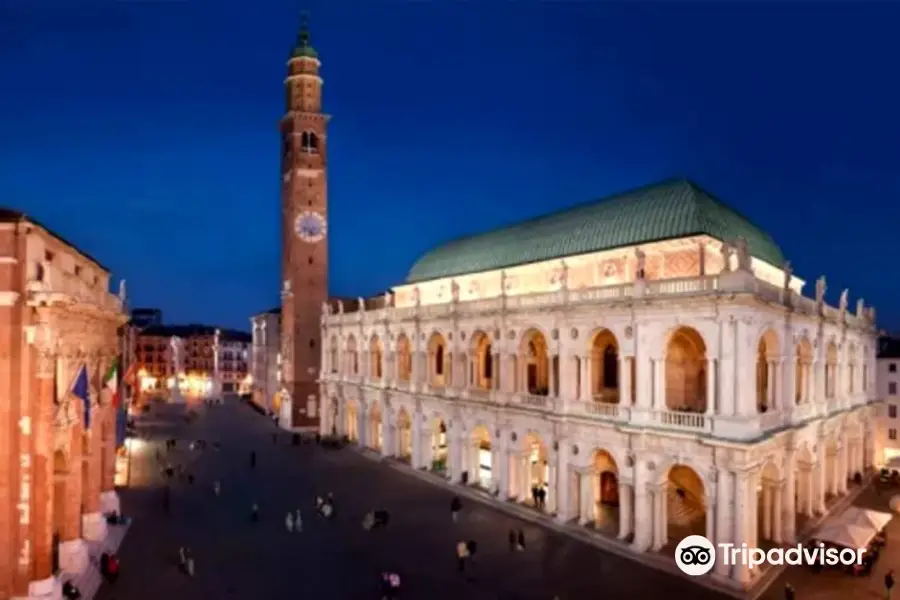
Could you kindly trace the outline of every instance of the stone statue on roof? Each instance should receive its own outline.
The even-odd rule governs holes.
[[[841,313],[846,313],[848,306],[848,302],[849,290],[845,289],[841,292],[839,304],[839,309]]]
[[[357,300],[358,306],[358,311],[360,312],[364,312],[365,310],[365,302],[364,298],[360,296]]]
[[[453,302],[458,302],[460,298],[460,288],[458,284],[455,279],[451,281],[451,297]]]
[[[827,284],[825,276],[821,276],[816,282],[816,304],[821,307],[823,305],[824,301],[825,294],[827,290]]]
[[[731,257],[733,253],[733,249],[727,242],[723,241],[721,245],[720,250],[721,256],[723,261],[722,272],[725,273],[731,272]]]
[[[337,300],[336,303],[337,310],[337,314],[343,314],[344,312],[344,305],[342,300]]]
[[[864,299],[861,298],[857,300],[856,309],[856,316],[859,318],[863,318],[865,315],[865,310]]]
[[[789,291],[792,278],[793,274],[793,269],[790,261],[785,261],[782,268],[784,277],[783,287],[785,291]]]
[[[636,266],[636,280],[644,280],[646,276],[646,254],[639,248],[635,248]]]
[[[119,301],[124,305],[127,300],[127,294],[126,283],[125,279],[121,279],[119,283],[118,296]]]
[[[752,271],[752,262],[748,243],[746,239],[740,236],[735,239],[734,247],[737,255],[738,270],[748,272]]]
[[[415,286],[413,290],[414,303],[417,307],[421,305],[421,291],[419,287]]]

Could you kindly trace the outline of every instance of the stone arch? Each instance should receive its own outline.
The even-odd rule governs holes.
[[[836,398],[837,371],[839,362],[838,359],[839,354],[837,345],[832,338],[827,344],[825,352],[825,397],[829,399]]]
[[[383,428],[383,420],[384,416],[383,411],[387,409],[381,405],[378,401],[371,401],[368,407],[367,416],[368,429],[366,439],[369,447],[380,452],[383,446],[384,433]]]
[[[485,332],[481,330],[476,330],[471,336],[469,384],[476,389],[488,390],[492,389],[494,377],[493,352],[491,340],[490,336]]]
[[[776,462],[770,457],[760,470],[759,481],[757,488],[757,517],[755,521],[757,528],[757,539],[781,543],[783,539],[782,527],[784,519],[782,512],[784,488],[783,489],[781,470]]]
[[[812,345],[808,339],[804,336],[795,344],[794,358],[795,380],[794,400],[797,405],[804,404],[810,400],[812,375],[813,351]]]
[[[608,329],[599,329],[590,338],[590,373],[591,379],[590,383],[591,395],[596,400],[611,403],[619,403],[619,386],[620,382],[619,361],[620,353],[618,340],[612,331]]]
[[[666,511],[668,539],[681,539],[689,535],[706,535],[706,512],[707,508],[706,483],[703,477],[692,467],[681,463],[675,463],[668,469],[667,478],[667,485],[663,486],[665,490],[667,506]]]
[[[428,366],[428,379],[431,386],[436,387],[445,387],[450,381],[451,359],[449,355],[447,343],[443,335],[435,330],[430,336],[427,344]]]
[[[665,348],[665,389],[666,407],[670,410],[704,413],[707,407],[707,377],[708,361],[706,344],[701,334],[694,328],[686,326],[679,326],[668,335]]]
[[[404,333],[400,333],[396,341],[397,379],[402,382],[410,382],[412,375],[412,348],[410,340]]]
[[[437,472],[445,472],[447,467],[447,461],[449,453],[450,434],[448,422],[443,414],[436,412],[431,416],[428,428],[431,434],[432,463],[429,468]]]
[[[382,342],[377,334],[373,334],[369,343],[369,356],[370,362],[368,375],[370,379],[381,380],[384,375],[384,354]]]
[[[592,490],[594,502],[591,508],[592,512],[589,516],[595,523],[597,528],[612,534],[618,533],[613,527],[618,527],[619,523],[620,489],[620,471],[617,460],[611,451],[597,447],[590,457],[593,477]]]
[[[340,361],[340,347],[337,336],[332,335],[329,340],[329,372],[334,373],[338,372]]]
[[[344,428],[345,434],[349,440],[356,442],[360,440],[359,417],[361,408],[359,402],[353,399],[344,399]]]
[[[465,459],[467,463],[465,470],[468,474],[469,482],[490,490],[494,487],[496,465],[493,460],[493,440],[489,429],[484,423],[477,423],[472,427],[468,449]]]
[[[357,346],[356,338],[352,334],[347,336],[346,345],[347,360],[345,364],[347,365],[349,375],[359,375],[359,350]]]
[[[520,391],[531,395],[546,396],[550,395],[550,355],[548,339],[538,328],[531,328],[522,334],[518,355],[521,359],[521,367],[519,373],[519,384],[516,389]]]
[[[409,413],[405,407],[401,406],[397,412],[396,420],[397,438],[397,448],[396,455],[402,460],[411,460],[412,456],[412,443],[413,437],[412,420]]]
[[[757,345],[756,368],[756,402],[758,412],[763,413],[775,408],[778,372],[778,361],[780,357],[780,348],[777,334],[772,328],[767,328],[761,334]]]
[[[535,492],[540,489],[545,495],[551,485],[549,474],[549,455],[547,443],[539,432],[530,429],[522,438],[522,448],[526,463],[526,474],[525,489],[531,490],[529,497],[536,501],[541,495]]]

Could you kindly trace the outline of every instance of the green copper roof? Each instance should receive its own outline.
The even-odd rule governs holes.
[[[497,269],[569,256],[701,234],[732,243],[737,237],[746,238],[751,255],[779,267],[785,262],[782,252],[769,235],[754,225],[750,221],[692,182],[683,179],[661,182],[516,224],[509,227],[449,242],[426,253],[411,268],[406,281],[410,283]]]
[[[308,23],[308,16],[304,13],[302,17],[301,25],[295,45],[291,53],[292,58],[308,57],[309,58],[318,58],[317,53],[310,43],[310,37]]]

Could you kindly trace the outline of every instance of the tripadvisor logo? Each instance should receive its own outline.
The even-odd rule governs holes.
[[[828,548],[823,544],[810,547],[799,545],[788,548],[774,548],[767,551],[759,548],[748,548],[746,544],[739,545],[728,543],[719,544],[717,549],[705,536],[692,535],[681,540],[675,551],[675,561],[681,571],[690,576],[701,576],[711,571],[715,565],[717,554],[725,565],[745,564],[751,569],[765,564],[774,565],[812,565],[829,566],[862,564],[862,559],[865,549],[848,549]]]

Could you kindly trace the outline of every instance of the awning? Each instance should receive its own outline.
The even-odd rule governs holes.
[[[839,524],[832,525],[827,525],[818,532],[812,536],[815,540],[853,549],[862,549],[867,547],[878,532],[871,527],[857,525]]]
[[[857,525],[872,528],[877,531],[881,531],[892,519],[892,514],[854,506],[849,508],[840,515],[834,519],[833,524],[842,524]]]

